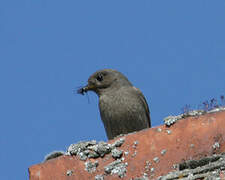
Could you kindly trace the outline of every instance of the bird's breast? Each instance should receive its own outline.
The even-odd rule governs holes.
[[[104,121],[104,119],[110,120],[119,119],[124,119],[124,117],[128,117],[133,115],[143,110],[143,108],[139,100],[139,99],[134,96],[132,96],[128,93],[124,92],[119,92],[118,90],[118,92],[101,96],[100,95],[99,102],[99,107],[101,115],[102,120]]]
[[[118,91],[99,96],[99,106],[101,117],[102,120],[107,133],[108,138],[111,139],[116,136],[120,134],[128,134],[126,133],[137,131],[148,127],[149,125],[149,120],[146,114],[146,111],[142,101],[138,94],[134,94],[133,89],[123,89],[123,91]]]

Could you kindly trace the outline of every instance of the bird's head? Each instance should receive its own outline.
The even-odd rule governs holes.
[[[88,91],[93,91],[100,96],[101,95],[105,92],[112,90],[116,90],[124,86],[132,86],[132,85],[126,77],[121,73],[115,70],[109,69],[102,69],[104,70],[100,70],[91,75],[88,80],[88,84],[78,90],[78,93],[83,94],[87,92]]]

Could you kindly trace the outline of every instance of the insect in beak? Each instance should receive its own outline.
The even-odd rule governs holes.
[[[77,93],[80,94],[84,95],[86,93],[88,93],[86,92],[93,89],[93,87],[89,85],[87,85],[77,90]]]
[[[86,87],[87,86],[83,87],[77,90],[77,93],[80,94],[85,95],[83,94],[87,92]]]

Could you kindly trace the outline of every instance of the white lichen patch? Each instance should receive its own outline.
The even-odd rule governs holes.
[[[215,150],[220,148],[220,146],[219,142],[215,142],[212,147],[213,147],[214,151]]]
[[[208,109],[204,110],[192,110],[182,114],[175,116],[170,115],[170,116],[164,118],[164,124],[169,127],[173,124],[177,122],[178,120],[188,117],[193,117],[198,116],[209,113],[213,113],[221,111],[224,111],[225,109],[225,107],[223,106],[219,106],[221,107],[214,107],[209,110]]]
[[[89,172],[90,173],[95,172],[98,165],[99,165],[98,161],[93,162],[89,161],[86,161],[88,162],[85,162],[85,170]]]
[[[128,166],[128,163],[125,163],[121,161],[123,160],[119,159],[115,161],[114,161],[106,166],[104,168],[106,174],[112,174],[110,175],[116,174],[121,178],[125,176],[127,171],[126,167]]]
[[[109,144],[105,142],[101,141],[97,143],[96,141],[88,141],[80,142],[76,144],[71,144],[68,149],[66,154],[69,155],[75,155],[79,157],[79,159],[84,161],[88,159],[89,158],[96,158],[103,157],[107,154],[111,153],[116,147],[120,147],[125,142],[125,138],[120,138],[120,139],[116,141],[112,144]],[[115,157],[118,156],[116,157],[120,156],[121,152],[117,151],[116,152],[118,153],[114,153]]]
[[[72,176],[73,172],[73,170],[67,170],[66,175],[68,176]]]
[[[123,151],[121,150],[119,150],[115,148],[110,152],[112,153],[112,157],[115,159],[121,158],[123,153]]]
[[[96,175],[95,178],[95,180],[104,180],[104,176],[102,175]]]
[[[165,154],[167,151],[168,150],[164,149],[161,151],[161,155],[165,155]]]
[[[160,162],[159,161],[159,157],[155,157],[154,159],[153,157],[153,161],[156,163]]]

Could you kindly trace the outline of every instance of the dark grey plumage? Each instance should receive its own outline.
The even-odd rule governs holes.
[[[107,135],[108,139],[112,139],[117,136],[121,134],[125,134],[151,127],[150,116],[148,105],[143,95],[140,90],[133,86],[125,76],[121,73],[115,70],[109,69],[104,69],[96,72],[88,78],[88,85],[78,90],[78,93],[83,94],[88,91],[94,91],[99,97],[99,107],[101,116]]]

